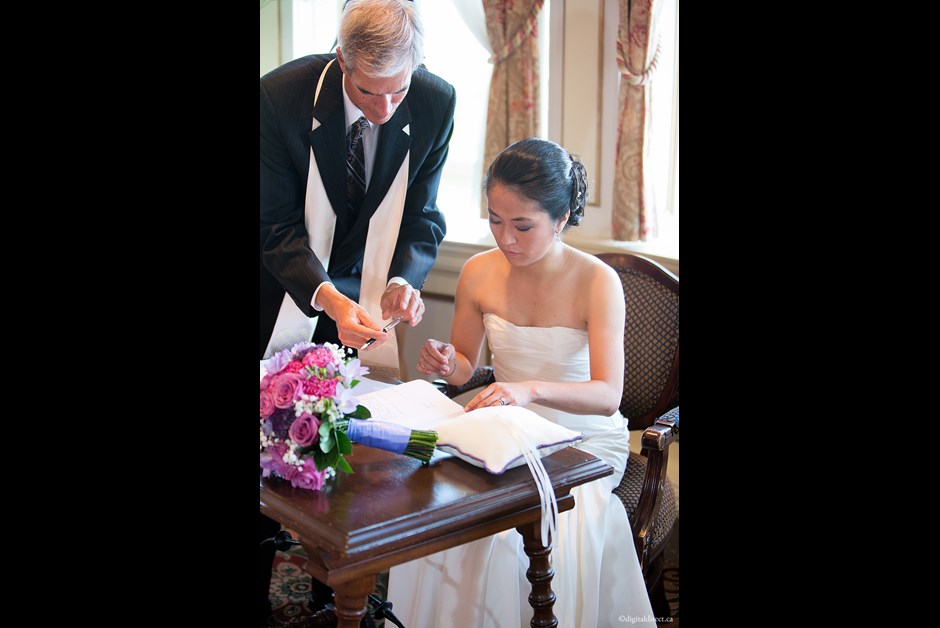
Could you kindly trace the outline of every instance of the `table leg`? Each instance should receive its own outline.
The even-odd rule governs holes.
[[[366,613],[366,606],[368,595],[374,591],[376,584],[376,574],[333,585],[334,593],[334,603],[338,620],[337,628],[358,628],[362,619]]]
[[[530,566],[526,573],[527,578],[532,585],[532,591],[527,599],[535,612],[530,624],[531,628],[556,628],[558,624],[557,619],[553,613],[553,607],[556,597],[551,588],[551,582],[555,573],[549,561],[552,546],[551,542],[547,547],[543,547],[540,539],[541,533],[541,521],[536,522],[515,528],[523,537],[525,554],[530,558]]]

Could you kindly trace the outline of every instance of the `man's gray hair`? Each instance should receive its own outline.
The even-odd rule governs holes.
[[[423,60],[423,25],[414,3],[403,0],[349,0],[342,15],[337,45],[341,50],[345,64],[351,70],[359,69],[371,77],[383,78],[397,75],[404,71],[413,72]]]

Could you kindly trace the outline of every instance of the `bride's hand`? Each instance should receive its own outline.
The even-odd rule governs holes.
[[[531,402],[526,387],[518,383],[495,382],[479,393],[465,406],[464,410],[468,412],[475,409],[486,407],[497,407],[507,405],[515,405],[524,406]]]
[[[419,359],[416,368],[419,372],[430,374],[435,374],[447,377],[453,374],[456,368],[456,351],[453,345],[432,339],[428,339],[420,350]]]

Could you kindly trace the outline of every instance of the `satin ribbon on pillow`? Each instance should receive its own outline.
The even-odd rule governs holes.
[[[550,477],[541,461],[541,457],[535,447],[516,427],[513,423],[504,417],[500,417],[506,428],[506,431],[519,447],[536,485],[540,497],[541,511],[541,542],[543,547],[548,547],[556,538],[556,527],[559,514],[557,501]]]

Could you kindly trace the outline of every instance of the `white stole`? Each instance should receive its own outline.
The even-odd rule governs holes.
[[[389,267],[398,237],[407,188],[409,151],[386,195],[369,221],[364,256],[359,303],[375,322],[382,322],[380,299],[386,287]],[[305,202],[305,226],[308,236],[308,245],[328,271],[335,230],[336,214],[329,201],[316,161],[316,157],[311,147]],[[264,358],[301,341],[309,341],[312,337],[318,318],[308,318],[297,306],[286,292]],[[360,360],[365,364],[399,370],[397,335],[392,331],[390,339],[381,346],[359,353]],[[315,106],[325,77],[333,60],[321,72],[314,99]],[[321,125],[315,117],[312,123],[312,131]],[[410,125],[402,130],[408,132]]]

